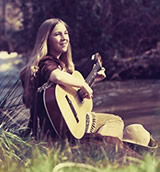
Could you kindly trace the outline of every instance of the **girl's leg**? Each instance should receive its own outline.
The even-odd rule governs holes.
[[[92,112],[88,115],[91,115],[94,120],[91,121],[93,121],[92,126],[89,132],[91,133],[95,133],[96,132],[104,136],[109,136],[118,137],[121,141],[123,136],[124,123],[122,119],[120,118],[122,117],[117,116],[117,115],[101,113],[96,113]]]

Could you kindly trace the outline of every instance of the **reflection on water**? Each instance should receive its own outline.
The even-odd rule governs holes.
[[[153,136],[160,140],[160,80],[132,80],[128,81],[107,81],[99,83],[94,86],[94,97],[93,101],[94,103],[94,111],[97,112],[113,113],[118,115],[121,116],[124,120],[126,125],[133,123],[139,123],[143,124],[145,128],[151,132]]]
[[[19,73],[20,67],[21,69],[24,64],[24,62],[22,57],[23,56],[15,52],[9,53],[5,51],[0,51],[0,88],[0,105],[2,108],[5,102],[5,104],[7,103],[12,104],[10,101],[14,102],[13,101],[18,99],[20,94],[22,93],[22,89],[21,84],[19,78]]]

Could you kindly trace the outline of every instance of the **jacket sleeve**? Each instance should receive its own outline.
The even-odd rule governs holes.
[[[39,73],[41,78],[43,78],[43,81],[46,81],[46,83],[49,79],[50,75],[52,71],[58,68],[60,68],[59,64],[51,59],[50,58],[46,58],[48,59],[41,60],[39,64]]]

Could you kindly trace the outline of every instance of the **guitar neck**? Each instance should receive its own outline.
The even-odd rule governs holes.
[[[97,62],[93,67],[92,71],[90,72],[86,79],[86,83],[87,82],[89,86],[93,86],[92,85],[96,77],[97,73],[101,68],[101,65]]]
[[[99,57],[96,59],[97,61],[94,65],[91,71],[87,77],[85,81],[86,81],[87,84],[91,87],[94,82],[95,79],[97,75],[97,73],[101,68],[102,66],[100,62],[100,57]],[[80,101],[83,102],[84,97],[85,93],[80,89],[77,91],[78,95]],[[100,54],[96,54],[94,56],[98,55]]]

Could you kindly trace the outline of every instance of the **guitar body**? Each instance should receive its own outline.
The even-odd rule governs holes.
[[[43,98],[46,111],[52,125],[57,134],[61,137],[63,137],[64,130],[69,130],[72,136],[73,136],[78,139],[82,138],[84,135],[86,131],[86,127],[87,113],[92,111],[93,104],[92,99],[83,99],[83,101],[80,100],[78,94],[78,89],[74,87],[65,87],[57,84],[55,87],[51,87],[44,90]],[[80,80],[84,80],[83,76],[77,71],[75,71],[74,73],[73,71],[73,76],[82,79]]]

